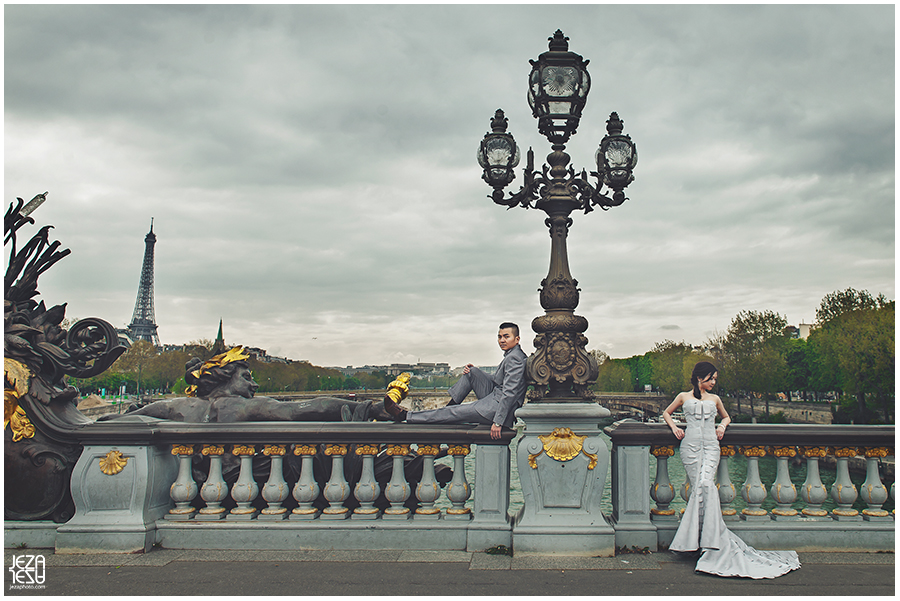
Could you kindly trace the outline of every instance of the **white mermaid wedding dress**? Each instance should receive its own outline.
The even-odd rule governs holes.
[[[686,433],[680,444],[681,458],[692,488],[684,514],[669,549],[675,551],[695,551],[702,548],[702,553],[695,567],[696,571],[727,577],[744,577],[756,579],[774,578],[801,567],[796,551],[758,551],[728,530],[722,517],[719,497],[715,479],[720,456],[720,449],[715,430],[716,405],[712,400],[701,401],[692,396],[682,404],[686,421]]]

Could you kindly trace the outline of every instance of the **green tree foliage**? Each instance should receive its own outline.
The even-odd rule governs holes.
[[[654,349],[650,352],[651,378],[652,385],[660,391],[669,395],[674,395],[688,388],[689,376],[686,382],[685,377],[685,367],[693,351],[692,347],[683,342],[677,343],[670,340],[666,340],[655,345]]]
[[[894,331],[895,325],[895,302],[886,300],[881,294],[875,300],[868,293],[849,290],[826,296],[817,312],[824,320],[819,322],[819,327],[810,334],[809,344],[820,364],[820,371],[829,374],[832,388],[856,399],[854,419],[859,423],[869,423],[876,419],[871,406],[880,407],[885,421],[890,421],[895,379]]]
[[[766,414],[769,415],[769,401],[774,393],[783,389],[787,368],[784,354],[787,338],[786,329],[788,325],[786,319],[777,313],[770,311],[759,312],[753,311],[743,311],[733,319],[724,337],[720,339],[723,364],[720,369],[729,374],[728,381],[731,389],[739,394],[743,393],[749,395],[752,414],[754,410],[753,399],[757,394],[766,400]]]
[[[111,369],[123,373],[128,373],[136,375],[137,390],[136,395],[140,395],[143,373],[150,363],[159,353],[158,349],[151,342],[144,340],[138,340],[114,363]]]
[[[628,360],[616,359],[610,359],[600,366],[596,387],[599,391],[606,392],[633,392],[634,386],[632,383],[632,371],[629,367]]]

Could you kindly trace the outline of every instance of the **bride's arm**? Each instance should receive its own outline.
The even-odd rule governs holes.
[[[727,427],[731,423],[731,419],[720,398],[716,395],[716,406],[719,414],[722,419],[717,426],[717,438],[721,440]]]
[[[677,426],[672,417],[672,413],[677,409],[682,406],[684,401],[683,396],[684,393],[680,393],[666,409],[664,410],[662,415],[664,420],[670,428],[677,439],[681,440],[685,434],[684,430]]]

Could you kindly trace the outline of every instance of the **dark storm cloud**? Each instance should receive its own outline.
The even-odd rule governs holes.
[[[589,58],[593,86],[579,131],[567,147],[574,169],[589,169],[610,111],[617,110],[639,148],[640,162],[625,206],[575,218],[568,243],[572,270],[583,292],[578,312],[590,319],[590,345],[620,357],[644,352],[666,335],[699,344],[743,309],[779,311],[793,323],[811,319],[823,295],[848,286],[894,296],[894,15],[893,6],[671,6],[376,6],[38,6],[12,5],[5,9],[6,200],[51,189],[50,201],[34,216],[57,227],[54,233],[74,253],[45,277],[41,290],[51,303],[67,300],[74,316],[99,315],[121,326],[129,322],[149,220],[156,218],[156,318],[164,343],[212,337],[222,316],[228,340],[323,364],[362,364],[404,359],[488,363],[496,360],[492,329],[507,318],[524,326],[541,311],[535,291],[547,267],[549,243],[541,212],[498,208],[490,202],[473,155],[495,109],[501,106],[523,151],[533,145],[538,164],[551,149],[538,135],[524,96],[529,59],[535,59],[556,27],[570,38],[570,49]]]

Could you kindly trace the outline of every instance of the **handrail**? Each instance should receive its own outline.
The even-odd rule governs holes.
[[[832,445],[837,444],[855,446],[883,446],[894,447],[894,425],[790,424],[730,424],[720,444],[724,445]],[[612,439],[614,445],[628,446],[641,445],[678,445],[680,441],[676,439],[666,424],[622,421],[605,428],[604,432]]]
[[[139,444],[162,445],[180,443],[187,439],[196,444],[211,444],[234,443],[238,444],[299,442],[340,444],[369,443],[406,443],[410,442],[500,445],[508,445],[516,436],[515,430],[504,428],[499,439],[491,439],[489,426],[469,424],[451,425],[420,425],[367,422],[271,422],[207,423],[192,423],[174,422],[139,416],[89,424],[71,433],[82,444]]]

